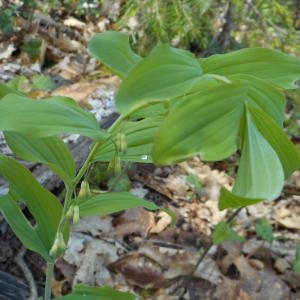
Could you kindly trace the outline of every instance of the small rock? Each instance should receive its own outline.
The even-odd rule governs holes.
[[[284,274],[286,270],[289,266],[289,265],[286,260],[283,259],[283,258],[280,258],[276,259],[274,266],[275,269],[282,274]]]

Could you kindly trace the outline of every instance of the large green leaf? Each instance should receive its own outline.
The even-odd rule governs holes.
[[[203,160],[219,160],[227,157],[236,151],[236,139],[238,132],[238,124],[244,108],[243,102],[246,100],[247,84],[243,83],[234,83],[207,88],[186,98],[186,100],[175,108],[165,120],[159,130],[154,142],[153,155],[154,162],[159,165],[168,164],[184,160],[195,155],[200,154]]]
[[[138,296],[128,293],[117,291],[111,288],[107,287],[102,287],[104,288],[86,286],[82,284],[78,285],[76,285],[73,290],[72,293],[66,296],[56,298],[53,300],[61,300],[59,299],[66,300],[141,300]]]
[[[8,145],[13,152],[19,157],[24,160],[37,162],[42,163],[46,165],[51,169],[59,176],[69,185],[71,185],[72,181],[75,177],[76,173],[76,166],[71,153],[67,146],[59,136],[55,136],[44,138],[37,138],[29,137],[23,134],[10,131],[12,132],[4,132],[5,138]]]
[[[89,49],[90,55],[94,57],[99,60],[109,68],[116,74],[121,78],[124,78],[131,68],[143,58],[137,55],[131,50],[129,42],[128,35],[120,32],[107,32],[105,33],[97,34],[93,36],[89,43]]]
[[[100,130],[98,123],[94,115],[83,110],[73,99],[65,97],[55,97],[42,100],[31,99],[13,94],[7,94],[0,102],[0,130],[7,131],[14,131],[38,138],[48,137],[54,135],[62,133],[75,133],[85,135],[99,141],[103,141],[109,137],[108,133]]]
[[[247,100],[250,105],[259,108],[273,118],[280,127],[283,127],[284,115],[285,108],[286,102],[285,98],[281,92],[273,85],[264,80],[248,75],[234,75],[228,77],[229,80],[237,82],[242,82],[247,81],[249,85],[247,96]]]
[[[166,108],[165,104],[160,102],[158,103],[153,103],[150,105],[135,112],[130,116],[132,119],[141,118],[145,118],[154,116],[159,115],[163,115],[169,111],[171,111],[180,103],[186,99],[186,96],[182,96],[177,98],[173,99],[167,103],[168,107]],[[214,86],[220,84],[220,82],[206,75],[202,75],[201,80],[197,82],[197,84],[191,87],[191,91],[190,89],[187,94],[191,94],[201,89]]]
[[[201,80],[202,70],[193,54],[187,51],[173,48],[168,45],[161,45],[153,49],[150,54],[133,67],[123,81],[116,96],[116,105],[119,112],[123,113],[139,104],[150,102],[154,102],[165,101],[185,94],[195,85]]]
[[[79,205],[80,211],[80,215],[82,216],[101,215],[105,215],[121,211],[129,208],[136,207],[144,207],[150,210],[162,210],[169,214],[172,218],[172,222],[171,227],[176,223],[176,217],[174,213],[168,210],[163,209],[151,202],[142,199],[130,193],[126,192],[121,193],[105,193],[95,196],[93,196],[85,202]]]
[[[233,189],[233,193],[239,196],[250,198],[262,198],[270,200],[274,199],[280,194],[284,180],[284,174],[282,166],[277,154],[269,143],[258,130],[253,122],[249,109],[247,107],[247,111],[245,114],[246,123],[245,136],[242,155],[238,171],[236,178],[235,185]]]
[[[300,157],[298,152],[283,130],[283,129],[279,127],[273,119],[264,112],[254,107],[249,106],[249,111],[251,115],[252,120],[258,130],[262,135],[266,141],[270,144],[275,151],[281,163],[282,167],[284,171],[284,176],[286,180],[294,171],[296,171],[300,166]]]
[[[51,193],[42,187],[27,168],[7,156],[0,154],[0,172],[9,184],[9,193],[0,198],[0,209],[3,214],[15,233],[26,247],[41,254],[47,261],[51,262],[54,260],[49,256],[49,252],[53,244],[62,213],[62,206],[57,198]],[[33,228],[27,220],[18,206],[17,200],[25,203],[36,220],[36,228]],[[64,235],[67,242],[69,231],[69,227],[67,224]]]
[[[151,153],[155,136],[162,122],[163,118],[161,115],[156,117],[149,118],[136,122],[126,122],[123,132],[125,133],[128,148],[126,154],[119,153],[121,160],[125,161],[144,162],[153,162]],[[115,154],[115,147],[111,140],[107,140],[103,145],[102,144],[94,157],[94,161],[110,161],[111,157]],[[117,140],[117,134],[120,130],[123,125],[122,123],[112,134],[111,138],[115,143]]]
[[[236,51],[231,53],[220,55],[214,55],[208,58],[199,60],[204,74],[210,73],[225,76],[240,74],[245,74],[254,76],[268,81],[275,84],[280,87],[287,89],[294,89],[299,87],[293,84],[296,80],[300,78],[300,60],[291,56],[282,53],[278,51],[264,48],[249,48]]]

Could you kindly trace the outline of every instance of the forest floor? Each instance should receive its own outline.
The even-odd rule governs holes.
[[[126,164],[127,170],[115,186],[115,191],[128,191],[175,213],[178,221],[172,229],[170,216],[161,211],[153,212],[140,207],[107,216],[83,217],[78,226],[71,226],[71,233],[67,251],[56,261],[52,292],[55,297],[69,293],[76,283],[101,286],[107,285],[123,291],[133,292],[145,299],[159,300],[176,299],[197,300],[207,299],[226,300],[268,300],[300,299],[300,279],[293,269],[297,247],[296,243],[300,238],[300,205],[299,200],[300,172],[296,171],[286,182],[283,192],[275,201],[264,202],[242,209],[230,225],[241,238],[234,242],[226,241],[219,245],[213,245],[195,271],[188,285],[184,286],[191,271],[212,241],[211,236],[217,223],[228,219],[232,211],[218,211],[218,201],[221,185],[231,190],[236,175],[240,152],[227,159],[216,163],[204,163],[197,157],[176,165],[161,167],[144,163]],[[20,17],[18,21],[18,31],[1,41],[0,62],[0,80],[25,93],[30,97],[41,99],[54,95],[62,95],[74,98],[81,106],[90,111],[101,114],[91,99],[102,87],[112,95],[121,82],[97,61],[88,55],[87,47],[89,39],[96,33],[110,29],[110,20],[103,16],[100,22],[83,23],[73,17],[47,16],[35,11],[33,22]],[[25,278],[14,258],[22,246],[7,224],[3,222],[0,226],[0,269],[21,278]],[[28,250],[25,255],[25,261],[38,285],[43,286],[45,279],[45,262],[39,255]],[[90,179],[92,192],[96,193],[109,187],[111,178],[105,172],[106,164],[100,164],[95,167]],[[288,134],[296,145],[300,139],[296,133]],[[65,192],[59,187],[53,191],[59,198]],[[289,105],[286,112],[287,117],[293,114],[293,106]],[[33,58],[36,48],[32,40],[38,40],[38,54]],[[33,222],[30,212],[25,207],[24,214]],[[114,111],[109,103],[106,108],[107,115]],[[21,49],[20,40],[31,47]]]

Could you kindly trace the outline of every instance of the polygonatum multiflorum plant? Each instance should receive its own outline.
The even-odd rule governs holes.
[[[42,187],[28,170],[18,162],[0,153],[0,172],[9,184],[9,192],[0,198],[0,209],[13,230],[26,247],[41,254],[47,262],[47,274],[45,300],[49,300],[54,260],[66,249],[69,235],[69,220],[73,218],[74,223],[78,223],[80,216],[101,215],[112,213],[131,207],[143,206],[151,210],[160,209],[156,205],[129,193],[103,193],[99,195],[91,194],[85,177],[94,161],[109,162],[109,170],[118,174],[121,170],[119,161],[153,162],[157,165],[173,164],[198,155],[205,161],[217,161],[231,156],[237,149],[237,140],[242,154],[235,184],[231,192],[222,187],[219,203],[220,210],[254,204],[265,199],[272,200],[280,194],[285,179],[300,166],[300,156],[283,130],[285,102],[281,89],[296,89],[294,83],[300,76],[300,60],[274,50],[261,48],[250,48],[223,55],[217,55],[197,60],[192,53],[165,45],[158,46],[144,59],[131,51],[127,35],[116,31],[96,35],[91,39],[89,47],[90,54],[98,59],[123,80],[114,100],[120,116],[107,131],[100,128],[94,116],[81,108],[73,99],[65,97],[55,97],[44,100],[31,99],[4,85],[0,86],[0,127],[11,150],[21,159],[45,164],[63,180],[67,192],[63,206],[52,193]],[[89,155],[77,175],[74,160],[67,146],[58,135],[62,133],[75,133],[87,136],[94,140]],[[66,299],[136,299],[135,295],[121,293],[108,288],[91,288],[79,284]],[[31,226],[19,207],[18,201],[24,202],[36,220],[36,227]],[[76,194],[75,188],[83,178],[80,192]]]

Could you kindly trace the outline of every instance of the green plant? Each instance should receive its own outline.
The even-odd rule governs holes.
[[[151,210],[160,209],[156,205],[126,192],[95,195],[90,193],[86,177],[93,162],[109,162],[108,169],[117,174],[121,172],[120,161],[154,162],[159,165],[181,162],[200,153],[203,160],[216,161],[232,155],[237,149],[236,141],[239,133],[243,152],[234,188],[231,192],[222,187],[219,208],[239,207],[275,198],[280,194],[284,180],[300,166],[299,154],[283,131],[285,100],[279,89],[295,89],[293,82],[300,77],[300,60],[276,51],[260,48],[247,49],[224,55],[218,55],[205,59],[196,60],[191,53],[164,45],[158,46],[145,59],[132,52],[127,35],[117,32],[109,32],[93,36],[89,46],[90,53],[106,65],[123,80],[116,97],[116,106],[121,116],[107,131],[100,129],[95,117],[85,111],[72,99],[65,97],[55,97],[40,101],[27,98],[8,86],[0,85],[0,128],[4,133],[7,143],[14,153],[22,159],[44,163],[63,179],[67,191],[63,207],[56,197],[42,187],[27,169],[9,157],[0,154],[0,172],[10,184],[9,194],[0,197],[0,209],[14,231],[26,247],[41,254],[48,263],[45,300],[49,299],[54,260],[65,250],[69,234],[68,221],[73,217],[74,223],[78,223],[80,216],[108,214],[128,208],[142,206]],[[57,135],[61,133],[75,133],[85,135],[95,140],[88,156],[77,176],[74,160],[68,148]],[[70,297],[65,295],[65,299],[100,299],[106,295],[107,299],[120,299],[113,290],[77,286]],[[19,208],[17,201],[23,201],[36,219],[37,226],[33,229]],[[235,239],[229,227],[221,224],[225,229],[226,238]],[[81,189],[77,196],[75,188],[82,178]],[[136,299],[133,295],[124,294],[123,299]],[[174,219],[174,214],[168,212]]]

